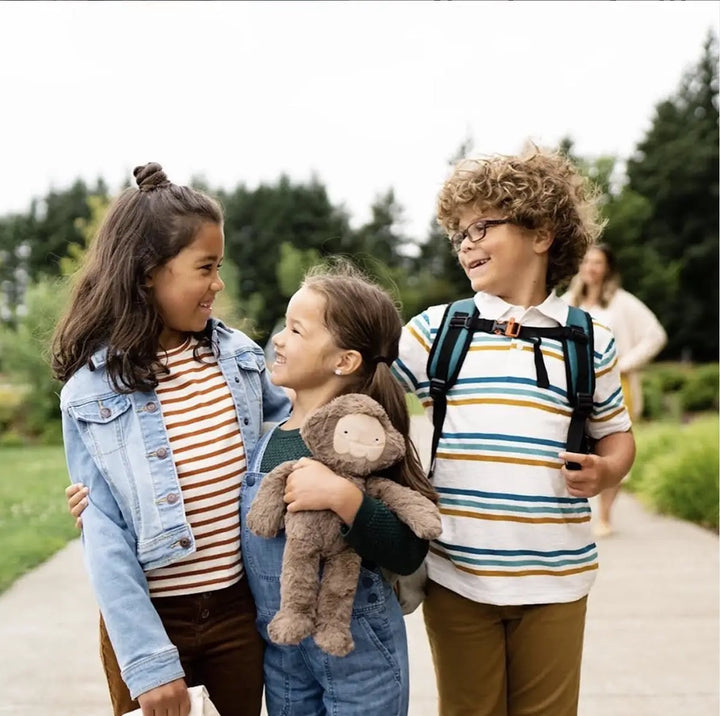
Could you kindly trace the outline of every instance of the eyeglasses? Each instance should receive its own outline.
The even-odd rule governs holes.
[[[513,223],[508,219],[487,219],[489,220],[482,219],[471,222],[469,226],[463,231],[452,234],[449,238],[453,251],[459,253],[462,243],[465,238],[469,238],[474,243],[484,239],[488,228],[494,226],[510,223]]]

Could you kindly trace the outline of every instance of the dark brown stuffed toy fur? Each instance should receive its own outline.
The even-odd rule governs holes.
[[[295,644],[311,634],[320,648],[334,656],[344,656],[354,648],[350,627],[351,616],[362,558],[342,539],[340,518],[331,510],[286,512],[283,499],[286,480],[295,461],[289,461],[279,465],[265,476],[247,516],[248,528],[262,537],[274,537],[284,522],[286,534],[281,579],[281,607],[268,626],[269,637],[278,644]],[[337,398],[310,415],[301,429],[301,435],[314,458],[351,482],[364,492],[382,501],[422,539],[435,539],[442,529],[437,506],[416,491],[384,478],[369,476],[398,462],[405,454],[404,439],[391,423],[382,407],[367,395],[347,394]],[[321,560],[323,565],[322,582],[319,577]]]

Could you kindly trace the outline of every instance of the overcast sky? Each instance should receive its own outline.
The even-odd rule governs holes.
[[[31,199],[82,178],[92,182],[101,175],[115,192],[137,164],[158,160],[177,184],[203,174],[212,187],[256,186],[260,181],[273,182],[283,173],[305,182],[314,172],[327,187],[332,202],[345,205],[355,224],[366,219],[373,198],[392,186],[405,211],[407,234],[423,236],[432,217],[436,193],[448,170],[447,161],[466,137],[472,138],[476,153],[516,152],[528,138],[547,146],[570,134],[580,154],[628,156],[649,126],[655,104],[675,91],[684,71],[698,60],[708,30],[720,31],[720,3],[699,1],[535,2],[15,2],[0,1],[0,214],[27,210]]]

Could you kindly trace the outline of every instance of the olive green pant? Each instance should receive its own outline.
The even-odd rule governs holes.
[[[434,663],[438,688],[440,716],[577,716],[580,674],[587,597],[568,603],[510,606],[497,606],[474,602],[430,581],[423,611]]]

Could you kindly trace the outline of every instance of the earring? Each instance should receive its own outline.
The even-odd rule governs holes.
[[[339,376],[342,375],[342,371],[339,369],[335,369],[334,373]]]

